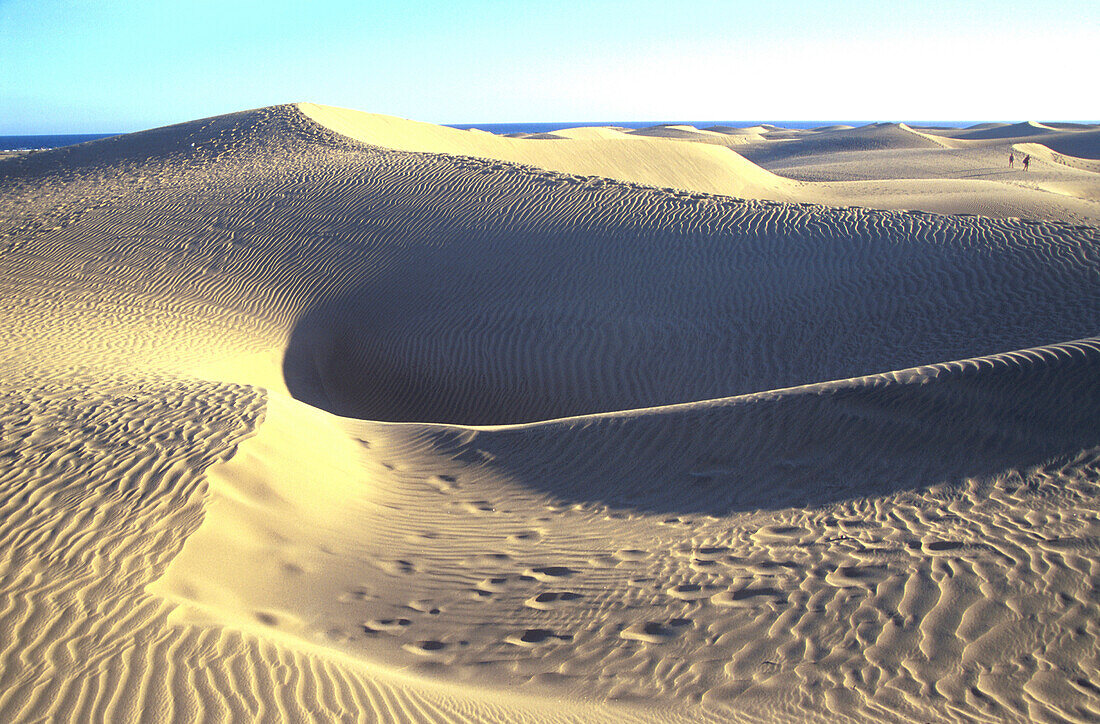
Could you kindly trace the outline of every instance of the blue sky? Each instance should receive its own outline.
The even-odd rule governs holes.
[[[384,2],[331,0],[300,1],[0,0],[0,134],[130,131],[276,103],[307,100],[440,123],[581,120],[781,120],[856,119],[1076,120],[1100,117],[1095,89],[1100,31],[1100,3],[1095,0],[908,2],[757,0],[751,2],[551,1]]]

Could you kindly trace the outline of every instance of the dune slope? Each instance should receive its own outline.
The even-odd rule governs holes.
[[[1003,139],[1045,135],[1058,129],[1033,121],[1027,121],[1019,123],[988,128],[976,128],[968,132],[956,135],[957,138],[973,140]]]
[[[1099,715],[1096,568],[1100,535],[1100,232],[1094,226],[779,203],[675,189],[669,172],[757,189],[772,181],[725,148],[663,139],[496,139],[314,106],[276,106],[0,161],[0,457],[0,719],[419,721],[1091,721]]]

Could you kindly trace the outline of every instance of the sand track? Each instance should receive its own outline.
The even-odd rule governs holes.
[[[341,114],[337,133],[289,105],[223,116],[0,162],[0,720],[696,721],[1088,721],[1100,716],[1097,567],[1100,550],[1100,235],[1096,226],[749,200],[675,188],[675,179],[735,177],[762,195],[761,170],[714,147],[698,158],[727,160],[700,172],[692,140],[589,138],[577,142],[638,144],[595,158],[612,177],[583,175],[572,140],[524,139],[566,171],[486,157],[438,132]],[[856,140],[889,151],[900,137],[916,151],[940,145],[902,127],[864,129]],[[391,133],[368,146],[351,134]]]

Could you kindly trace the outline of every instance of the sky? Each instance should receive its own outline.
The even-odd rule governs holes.
[[[1100,103],[1095,91],[1100,43],[1100,3],[1095,0],[1030,0],[911,2],[855,0],[652,1],[494,0],[437,1],[323,0],[0,0],[0,135],[127,132],[278,103],[310,101],[438,123],[553,121],[792,120],[1096,120]]]

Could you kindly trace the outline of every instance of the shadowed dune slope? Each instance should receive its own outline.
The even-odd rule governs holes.
[[[499,474],[531,482],[557,498],[665,514],[726,515],[734,511],[815,507],[936,485],[954,485],[968,479],[989,479],[1006,470],[1026,470],[1100,446],[1100,343],[1092,339],[850,379],[696,403],[565,419],[541,424],[489,428],[458,447],[468,455],[474,448]]]
[[[1091,231],[1007,221],[787,206],[621,193],[613,187],[579,195],[568,187],[525,190],[531,179],[520,173],[501,177],[480,192],[480,209],[462,210],[463,182],[451,176],[437,182],[427,170],[416,175],[426,195],[448,200],[434,211],[431,227],[441,246],[406,250],[363,286],[326,301],[299,319],[284,361],[287,382],[295,396],[341,415],[383,420],[500,424],[692,401],[854,376],[1089,336],[1100,327],[1100,312],[1090,294],[1097,282]],[[405,216],[383,223],[391,181],[383,188],[366,191],[361,208],[378,233],[398,234],[424,222]],[[490,210],[511,203],[508,216]],[[1047,264],[1052,254],[1067,263]],[[537,214],[538,226],[522,223]]]
[[[154,721],[1093,721],[1100,716],[1097,569],[1100,558],[1100,232],[1095,226],[794,204],[711,195],[677,181],[770,192],[771,176],[722,147],[661,139],[502,139],[324,107],[288,105],[248,111],[0,161],[0,661],[0,721]],[[866,130],[868,145],[933,142],[897,126]]]
[[[1055,151],[1064,155],[1093,160],[1100,160],[1100,130],[1091,130],[1087,131],[1077,131],[1035,141]]]

